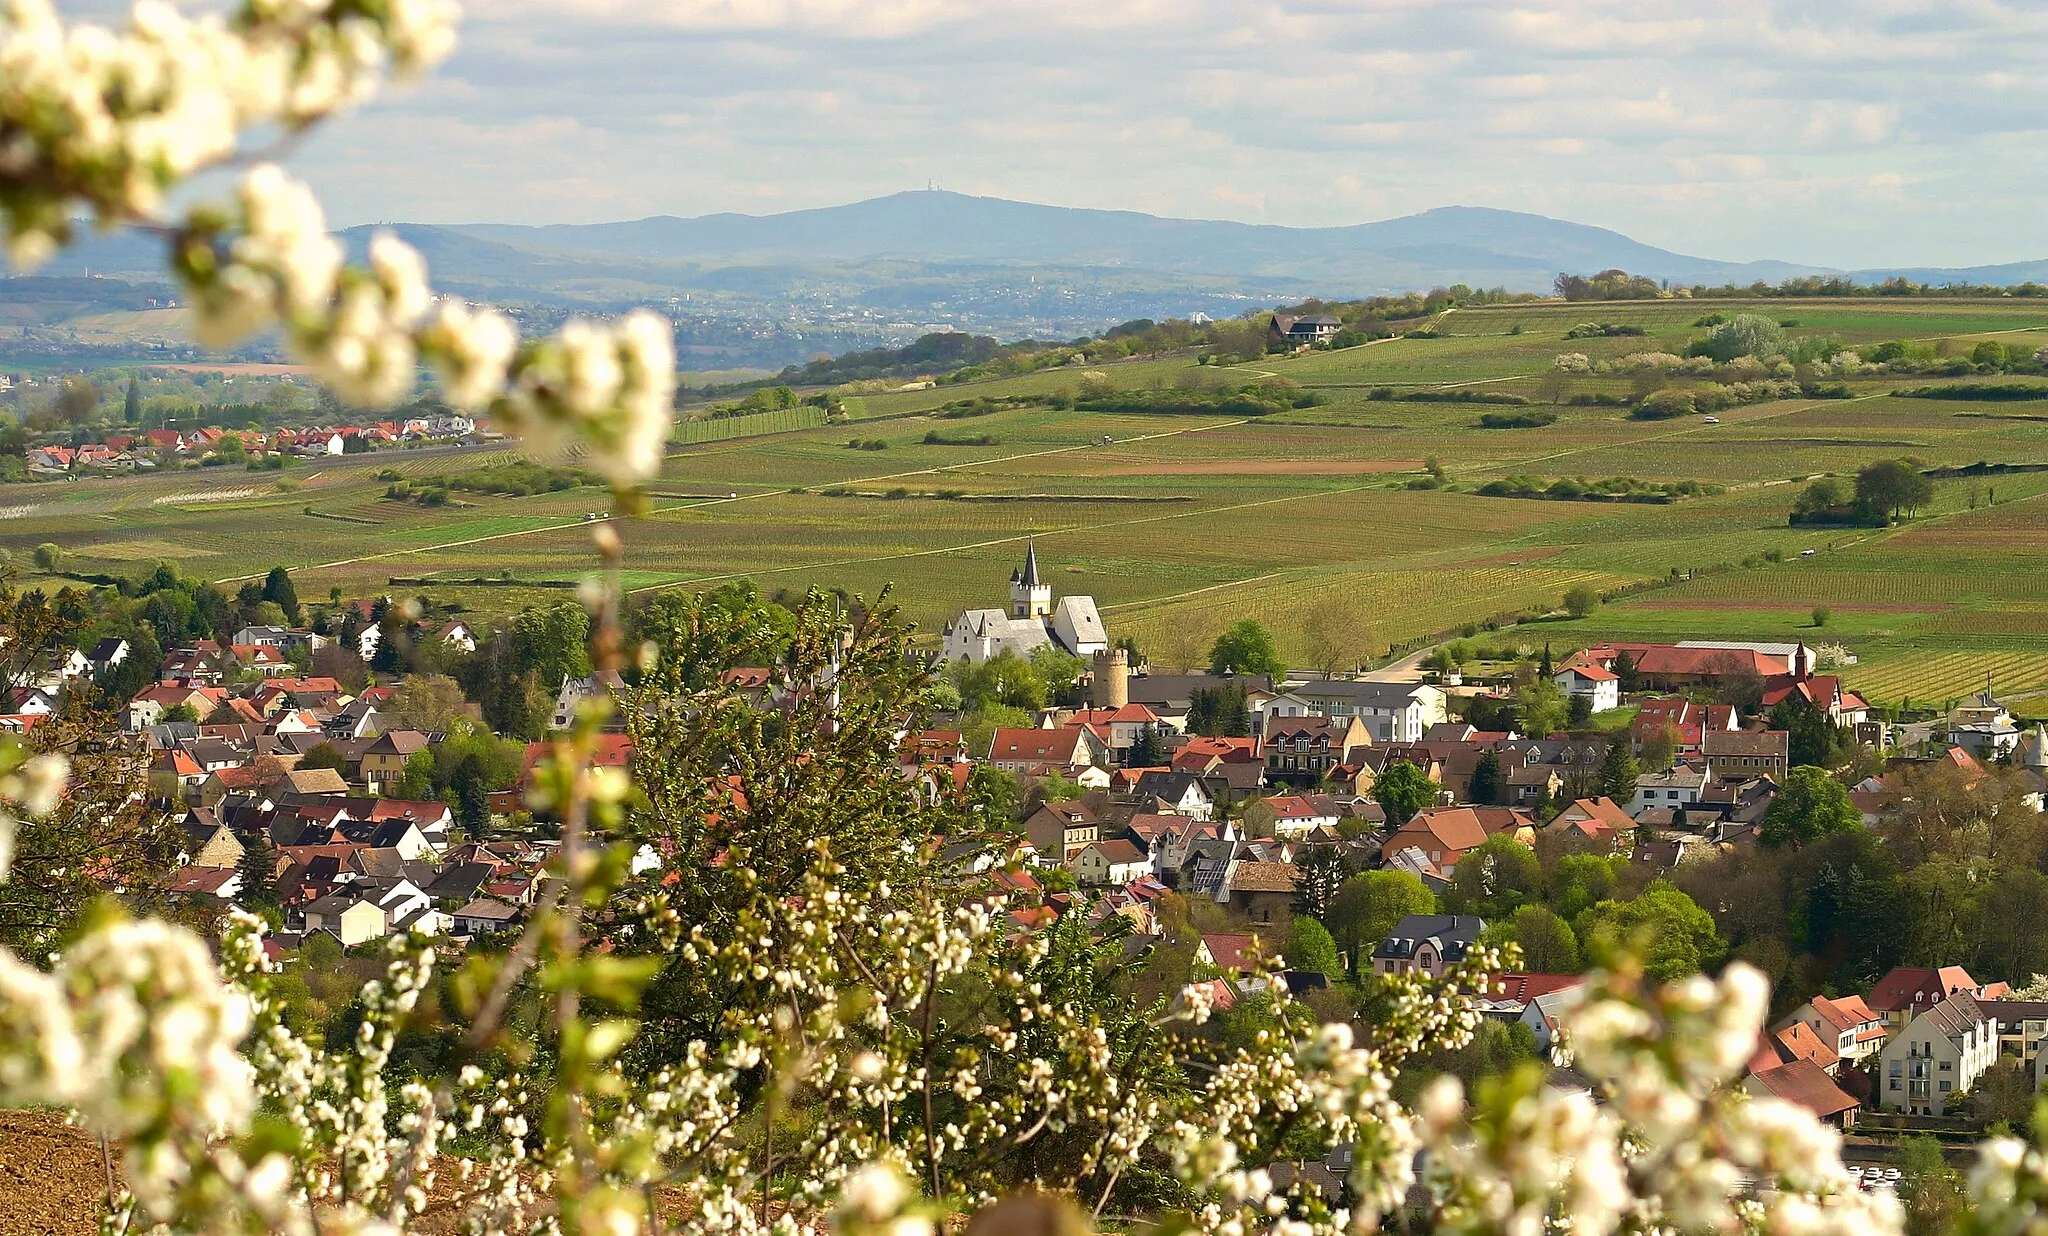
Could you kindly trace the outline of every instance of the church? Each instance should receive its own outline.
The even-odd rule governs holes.
[[[945,655],[948,660],[987,661],[1006,649],[1027,660],[1039,647],[1052,646],[1085,659],[1109,646],[1104,625],[1092,596],[1067,596],[1054,601],[1051,586],[1042,580],[1033,544],[1028,543],[1023,569],[1011,573],[1009,611],[992,608],[967,610],[950,624],[945,633]]]

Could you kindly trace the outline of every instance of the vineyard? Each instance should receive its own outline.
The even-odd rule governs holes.
[[[2048,690],[2048,653],[1934,653],[1929,652],[1850,668],[1845,675],[1849,683],[1875,703],[1896,705],[1909,700],[1922,705],[1944,705],[1986,688],[1987,680],[1996,694],[2009,701],[2018,694]]]
[[[1854,647],[1875,693],[1932,697],[1978,685],[1987,666],[2013,691],[2048,684],[2048,472],[1938,477],[1933,502],[1902,529],[1791,528],[1785,514],[1807,478],[1909,453],[1934,468],[2048,463],[2043,405],[1890,398],[1891,389],[1934,383],[1926,374],[1846,374],[1849,398],[1783,400],[1657,423],[1628,418],[1628,372],[1552,374],[1561,352],[1606,365],[1647,350],[1683,353],[1701,315],[1739,306],[1649,302],[1463,308],[1434,322],[1437,335],[1229,365],[1186,354],[907,390],[838,392],[855,424],[827,423],[816,405],[717,419],[686,411],[647,516],[622,523],[632,587],[650,589],[751,577],[767,590],[816,586],[890,595],[928,634],[968,605],[1000,604],[1025,541],[1033,538],[1058,593],[1090,593],[1106,608],[1112,633],[1180,652],[1240,616],[1267,621],[1292,659],[1310,658],[1337,617],[1369,651],[1509,612],[1551,609],[1574,582],[1628,591],[1581,620],[1549,616],[1530,636],[1560,648],[1599,638],[1829,639]],[[488,618],[560,593],[517,581],[571,581],[593,566],[585,510],[603,504],[590,492],[453,494],[445,507],[385,499],[387,485],[504,465],[514,452],[500,446],[334,456],[266,474],[208,471],[0,487],[0,544],[21,567],[43,541],[61,545],[70,572],[140,574],[162,558],[214,579],[239,579],[281,563],[302,572],[301,594],[375,595],[392,576],[427,577],[420,589]],[[1911,303],[1773,302],[1762,310],[1853,344],[1906,337],[1963,357],[1980,331],[2009,342],[2048,337],[2048,303],[1916,300]],[[1316,397],[1263,417],[1137,415],[1056,408],[1041,400],[1089,382],[1156,404],[1161,392],[1284,383]],[[1487,481],[1520,477],[1712,482],[1727,489],[1662,506],[1479,496]],[[1526,398],[1551,424],[1482,430],[1473,392]],[[1643,336],[1565,338],[1592,320],[1642,327]],[[940,418],[937,410],[970,401],[976,416]],[[1832,607],[1825,631],[1812,627],[1813,606]]]

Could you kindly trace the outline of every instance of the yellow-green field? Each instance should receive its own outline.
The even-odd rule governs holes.
[[[929,415],[951,399],[1073,391],[1084,370],[850,399],[851,422],[821,426],[801,414],[688,425],[654,489],[654,512],[628,526],[630,585],[642,590],[752,577],[764,588],[841,587],[872,596],[883,587],[928,631],[968,604],[1000,604],[1026,538],[1034,538],[1059,591],[1093,593],[1117,634],[1133,634],[1162,658],[1190,649],[1239,616],[1265,620],[1297,660],[1327,655],[1333,623],[1353,632],[1359,654],[1509,614],[1544,614],[1576,582],[1611,590],[1654,583],[1580,621],[1544,619],[1513,638],[1564,647],[1596,637],[1802,639],[1844,643],[1862,658],[1849,677],[1881,699],[1937,700],[1980,686],[1987,669],[2003,689],[2048,691],[2048,471],[1939,481],[1933,508],[1899,529],[1791,529],[1784,516],[1805,478],[1904,455],[1938,465],[2047,463],[2048,402],[1948,402],[1892,397],[1891,389],[1951,380],[1907,375],[1852,376],[1849,399],[1787,400],[1664,422],[1632,422],[1621,407],[1559,406],[1555,425],[1511,431],[1476,428],[1483,406],[1402,400],[1403,392],[1472,387],[1538,396],[1557,353],[1682,352],[1699,315],[1736,306],[1669,302],[1462,309],[1438,319],[1439,339],[1403,339],[1220,370],[1181,356],[1098,367],[1126,389],[1282,376],[1326,397],[1321,405],[1260,418],[1103,414],[1032,406],[959,421]],[[428,585],[428,593],[491,614],[560,594],[518,584],[573,579],[591,564],[585,515],[607,504],[594,488],[516,498],[469,494],[438,510],[385,499],[381,470],[416,480],[504,459],[505,450],[393,453],[303,464],[284,474],[219,471],[13,486],[0,493],[0,543],[21,561],[41,541],[65,546],[69,572],[135,573],[172,559],[187,573],[232,580],[284,562],[299,574],[301,595],[381,592],[393,576],[500,577],[506,586]],[[1931,342],[1960,357],[1979,339],[2048,345],[2048,307],[2023,300],[1764,302],[1762,310],[1853,346],[1894,338]],[[1491,478],[1522,474],[1710,482],[1726,492],[1662,506],[1492,498],[1470,492]],[[1644,337],[1563,340],[1575,323],[1640,324]],[[1627,377],[1572,377],[1563,394],[1623,393]],[[1431,458],[1450,476],[1451,489],[1409,490]],[[926,445],[931,430],[992,445]]]

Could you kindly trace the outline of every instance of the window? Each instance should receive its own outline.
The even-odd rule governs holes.
[[[1944,1079],[1940,1084],[1940,1090],[1945,1093],[1950,1092],[1952,1088],[1952,1083]]]
[[[1941,1071],[1946,1072],[1952,1071],[1952,1063],[1945,1061],[1940,1064]]]
[[[1898,1077],[1894,1076],[1890,1081],[1889,1089],[1896,1092],[1902,1088],[1901,1083]]]

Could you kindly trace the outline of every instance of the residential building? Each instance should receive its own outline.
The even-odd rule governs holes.
[[[1612,800],[1604,797],[1576,800],[1550,822],[1548,829],[1571,831],[1596,841],[1611,841],[1634,831],[1636,821]]]
[[[1713,781],[1742,780],[1764,777],[1780,784],[1784,783],[1789,763],[1789,735],[1783,730],[1744,731],[1733,732],[1708,732],[1703,747],[1708,778]]]
[[[1883,1019],[1861,996],[1852,995],[1838,998],[1815,996],[1794,1010],[1777,1024],[1780,1031],[1794,1024],[1803,1024],[1831,1046],[1840,1060],[1856,1065],[1881,1052],[1888,1035]]]
[[[987,759],[998,770],[1028,777],[1056,774],[1070,776],[1081,769],[1107,765],[1110,757],[1106,739],[1089,726],[1072,726],[1055,729],[1001,728],[994,731]]]
[[[1920,967],[1899,966],[1889,972],[1875,984],[1867,1000],[1867,1006],[1883,1019],[1888,1030],[1896,1032],[1923,1012],[1955,994],[1966,993],[1978,1000],[1999,999],[2010,992],[2005,983],[1980,984],[1962,966]]]
[[[1393,932],[1376,946],[1371,959],[1373,971],[1377,976],[1418,970],[1432,977],[1440,975],[1445,967],[1463,959],[1478,940],[1487,924],[1476,916],[1444,915],[1407,915],[1397,924]]]
[[[1097,841],[1101,835],[1098,821],[1094,812],[1081,799],[1056,802],[1043,802],[1024,821],[1023,828],[1034,849],[1050,863],[1063,863],[1083,848]]]
[[[1428,863],[1447,877],[1461,858],[1494,835],[1505,832],[1533,847],[1535,835],[1534,821],[1525,813],[1515,808],[1462,806],[1425,808],[1393,834],[1382,847],[1382,854],[1391,857],[1413,849]]]
[[[1949,740],[1952,745],[1961,747],[1978,759],[1996,759],[2015,750],[2021,738],[2021,731],[2011,713],[1993,696],[1987,674],[1986,689],[1952,710],[1948,718]]]
[[[1363,721],[1371,740],[1376,743],[1411,743],[1421,741],[1430,726],[1448,721],[1447,698],[1442,690],[1428,684],[1333,678],[1288,684],[1283,693],[1269,701],[1262,715],[1269,726],[1274,717],[1321,716],[1342,724],[1355,717]]]
[[[1750,1074],[1744,1078],[1744,1089],[1753,1096],[1778,1098],[1805,1109],[1823,1123],[1838,1129],[1845,1129],[1853,1126],[1860,1103],[1840,1087],[1824,1069],[1805,1059],[1793,1059]]]
[[[1268,343],[1278,346],[1304,347],[1331,342],[1342,329],[1341,320],[1326,314],[1295,315],[1276,314],[1269,320]]]
[[[1355,715],[1338,722],[1324,715],[1268,717],[1258,747],[1264,757],[1266,776],[1270,780],[1309,784],[1320,781],[1339,765],[1349,762],[1353,749],[1369,745],[1372,740],[1364,720]]]
[[[1619,708],[1621,700],[1618,676],[1612,671],[1593,664],[1568,665],[1553,674],[1553,681],[1565,695],[1588,700],[1592,712],[1597,713]]]
[[[1666,772],[1645,772],[1638,776],[1636,793],[1624,807],[1631,818],[1649,809],[1683,810],[1697,804],[1707,783],[1707,774],[1704,765],[1678,764]]]
[[[1154,865],[1151,856],[1128,839],[1089,841],[1069,861],[1077,882],[1085,886],[1123,885],[1153,873]]]
[[[1967,1093],[1981,1074],[1996,1061],[1998,1053],[1997,1023],[1967,991],[1960,991],[1919,1012],[1882,1050],[1879,1074],[1880,1096],[1884,1106],[1913,1115],[1944,1115],[1952,1101]]]

